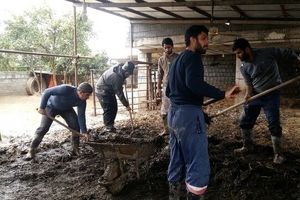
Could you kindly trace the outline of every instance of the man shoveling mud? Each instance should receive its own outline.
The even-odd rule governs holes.
[[[41,142],[44,136],[48,131],[56,115],[60,115],[66,122],[69,127],[77,132],[81,131],[84,138],[88,137],[87,133],[85,113],[86,107],[86,101],[93,92],[93,88],[89,83],[83,82],[77,88],[69,85],[62,85],[51,88],[46,89],[43,94],[41,99],[41,103],[38,111],[42,116],[41,123],[39,127],[36,131],[29,150],[26,156],[25,160],[30,160],[34,158],[36,153],[37,148]],[[79,135],[75,133],[72,133],[72,152],[75,156],[79,154]],[[78,116],[76,113],[72,107],[77,107],[78,111]]]
[[[300,59],[297,54],[289,49],[273,48],[252,49],[248,41],[244,38],[235,39],[232,50],[242,62],[240,69],[246,84],[246,90],[245,101],[247,102],[254,95],[260,94],[267,90],[280,84],[281,80],[277,62],[280,60],[293,60],[300,64]],[[263,109],[268,122],[268,127],[271,134],[271,139],[273,146],[274,156],[273,163],[280,164],[285,160],[282,154],[281,143],[282,129],[280,123],[280,90],[276,90],[266,95],[254,100],[244,105],[244,110],[241,116],[240,125],[243,141],[243,147],[234,151],[238,154],[245,153],[253,150],[252,131],[255,124],[256,120],[260,113],[261,109]]]
[[[134,68],[135,67],[133,62],[127,62],[124,64],[120,64],[112,67],[105,71],[99,79],[97,83],[96,90],[96,94],[101,106],[103,110],[103,120],[105,127],[105,131],[116,132],[116,128],[114,127],[114,123],[117,113],[118,109],[117,100],[115,95],[117,95],[122,104],[125,106],[128,111],[132,111],[131,110],[129,103],[124,94],[123,90],[123,86],[124,82],[129,76],[133,74]]]

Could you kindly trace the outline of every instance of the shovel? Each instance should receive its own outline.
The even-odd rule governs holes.
[[[296,81],[300,80],[300,76],[298,76],[296,77],[278,85],[263,92],[253,96],[250,98],[249,98],[247,102],[253,101],[254,100],[269,93],[273,91],[281,88]],[[225,109],[222,111],[218,112],[210,117],[211,118],[213,118],[225,113],[237,107],[246,103],[246,100],[243,101],[238,103]]]
[[[132,114],[131,110],[128,110],[131,122],[131,127],[133,133],[134,130],[133,121]],[[126,82],[125,85],[125,93],[127,101],[128,101],[128,96],[126,86]]]
[[[78,136],[81,136],[81,134],[77,131],[69,127],[60,121],[51,116],[46,113],[45,115],[50,119],[54,121],[67,129],[73,133]],[[38,110],[37,108],[36,110]]]

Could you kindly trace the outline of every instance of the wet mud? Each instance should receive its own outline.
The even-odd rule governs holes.
[[[0,143],[0,199],[66,199],[133,200],[148,199],[161,200],[168,199],[168,186],[166,174],[169,160],[169,151],[167,147],[168,139],[158,136],[162,131],[162,126],[158,111],[152,111],[145,114],[134,115],[134,130],[131,129],[130,121],[123,121],[116,124],[117,133],[109,133],[104,131],[102,127],[95,128],[91,132],[91,142],[108,143],[113,145],[113,158],[106,157],[102,151],[82,142],[80,148],[81,153],[78,157],[71,155],[70,133],[66,131],[55,132],[47,135],[39,147],[36,159],[31,161],[23,161],[30,142],[30,137],[15,137],[6,142]],[[255,150],[247,155],[235,155],[233,152],[235,148],[239,148],[242,144],[237,122],[240,110],[238,109],[213,119],[213,123],[208,128],[209,148],[211,167],[211,179],[205,199],[212,200],[226,199],[231,200],[253,200],[270,199],[300,200],[300,194],[300,111],[299,107],[293,107],[283,106],[282,113],[283,139],[283,148],[287,161],[280,165],[273,164],[273,152],[266,122],[264,115],[260,116],[254,129]],[[146,159],[135,159],[135,148],[132,153],[124,152],[115,147],[125,145],[132,146],[139,143],[151,144],[153,149]],[[110,183],[123,175],[127,178],[120,183],[120,189],[113,194],[108,187],[109,184],[104,184],[103,178],[109,179]],[[205,108],[208,113],[214,113],[229,105],[221,102]],[[118,161],[116,171],[112,170],[116,166],[114,161]],[[128,154],[128,158],[118,153]]]

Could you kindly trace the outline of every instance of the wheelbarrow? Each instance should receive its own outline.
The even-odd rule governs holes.
[[[138,180],[140,177],[140,173],[139,168],[142,163],[145,163],[146,166],[148,166],[148,161],[151,155],[152,155],[158,150],[162,140],[164,140],[159,136],[149,140],[148,138],[144,140],[139,138],[137,139],[132,138],[131,142],[128,142],[129,138],[125,139],[126,143],[116,142],[109,142],[109,143],[101,141],[99,142],[95,141],[91,142],[84,143],[94,148],[94,150],[100,153],[100,156],[106,160],[112,160],[112,162],[106,164],[104,173],[98,182],[107,188],[110,193],[114,194],[118,194],[124,187],[127,183],[130,178],[129,175],[130,170],[124,168],[124,163],[131,160],[134,164],[134,171]]]

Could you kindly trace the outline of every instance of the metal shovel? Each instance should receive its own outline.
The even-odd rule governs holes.
[[[46,116],[50,119],[54,121],[67,129],[73,133],[78,136],[81,136],[81,134],[77,131],[69,127],[63,123],[51,116],[46,113],[45,116]],[[37,108],[36,110],[38,110]]]
[[[128,110],[131,122],[131,126],[132,132],[134,131],[134,127],[133,122],[132,114],[131,110]],[[130,102],[128,100],[128,96],[126,86],[126,82],[125,84],[125,93],[127,101]]]

